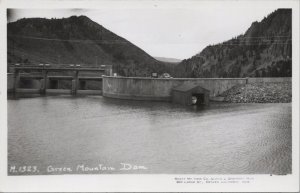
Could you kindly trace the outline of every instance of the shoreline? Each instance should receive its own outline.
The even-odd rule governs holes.
[[[237,85],[215,97],[211,102],[222,103],[292,103],[292,82],[259,82],[257,83],[249,83],[245,84]],[[7,100],[11,100],[18,99],[27,98],[46,97],[39,94],[19,93],[16,96],[12,93],[8,93]],[[46,96],[67,96],[67,94],[56,93],[58,94],[50,94]],[[88,95],[79,95],[75,97],[79,97],[83,97]],[[155,101],[149,100],[150,103]],[[70,97],[75,98],[71,94]],[[96,95],[99,96],[104,96],[102,95]]]

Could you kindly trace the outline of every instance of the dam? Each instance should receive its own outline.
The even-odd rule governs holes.
[[[166,101],[170,102],[172,99],[172,90],[177,87],[183,85],[190,85],[199,86],[209,92],[209,98],[211,99],[237,85],[252,83],[283,82],[291,82],[291,77],[269,78],[188,78],[161,78],[139,77],[132,77],[112,76],[112,66],[107,65],[103,65],[100,68],[90,67],[75,68],[69,67],[62,68],[33,66],[13,67],[7,75],[7,91],[13,93],[38,93],[42,95],[53,93],[61,93],[75,95],[79,93],[103,95],[103,97],[121,99],[141,100],[152,101]],[[71,82],[71,89],[58,89],[59,82],[63,80],[67,80]],[[88,81],[96,81],[100,89],[96,90],[89,90],[85,88]],[[24,81],[30,80],[32,88],[24,88],[20,87]],[[65,74],[61,75],[53,74],[54,73],[64,72]],[[93,76],[90,74],[83,74],[87,72],[94,72]]]
[[[237,85],[252,83],[259,83],[282,82],[291,82],[293,78],[289,77],[281,77],[259,78],[255,78],[251,77],[247,78],[156,78],[134,77],[123,77],[103,76],[102,95],[105,97],[121,99],[125,99],[157,101],[172,101],[172,90],[177,87],[183,85],[193,85],[202,87],[204,89],[209,91],[209,99],[215,99],[219,95]]]
[[[172,89],[183,84],[191,84],[200,86],[210,91],[210,97],[214,97],[229,89],[234,86],[238,84],[247,84],[247,78],[168,78],[170,79],[162,78],[155,78],[127,77],[113,77],[103,76],[103,96],[107,97],[123,99],[145,100],[164,101],[171,101],[171,93]]]
[[[75,95],[79,92],[84,90],[86,94],[101,94],[101,90],[86,90],[86,83],[90,81],[97,81],[99,86],[101,85],[102,75],[112,75],[112,65],[102,65],[99,67],[81,67],[72,65],[64,67],[54,67],[47,65],[41,65],[39,66],[13,66],[9,68],[9,72],[7,75],[7,91],[11,93],[38,93],[44,95],[47,93],[67,93]],[[59,83],[63,81],[71,83],[71,89],[59,89]]]

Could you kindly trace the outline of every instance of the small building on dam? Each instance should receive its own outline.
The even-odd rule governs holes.
[[[172,102],[174,103],[186,105],[201,105],[205,104],[205,105],[209,104],[209,95],[210,91],[197,85],[193,84],[184,84],[182,85],[181,85],[172,89],[172,93],[171,94],[172,98]]]

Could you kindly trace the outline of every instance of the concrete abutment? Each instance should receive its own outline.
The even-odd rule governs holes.
[[[282,82],[288,82],[292,81],[292,77],[266,78],[167,78],[155,78],[133,77],[123,77],[103,76],[102,89],[102,93],[104,97],[123,99],[141,100],[162,101],[171,101],[171,93],[172,89],[183,84],[191,84],[195,85],[200,86],[210,91],[210,97],[213,98],[236,85],[243,84],[251,83],[255,83]]]

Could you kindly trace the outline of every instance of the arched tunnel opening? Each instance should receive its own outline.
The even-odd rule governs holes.
[[[205,95],[201,93],[196,93],[192,94],[192,105],[198,105],[196,106],[201,105],[205,104]]]

